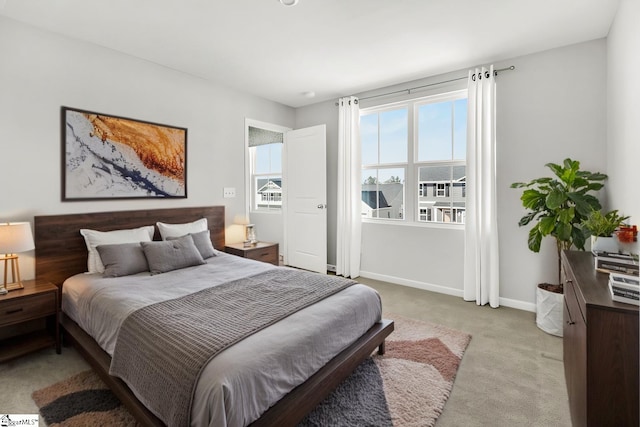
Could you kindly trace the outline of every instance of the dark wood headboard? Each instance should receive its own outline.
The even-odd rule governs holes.
[[[87,249],[84,239],[78,231],[83,228],[104,231],[135,228],[148,225],[153,225],[157,222],[174,223],[183,223],[190,222],[203,218],[207,219],[213,245],[217,250],[224,250],[225,240],[225,217],[224,206],[212,206],[208,207],[195,207],[126,211],[104,212],[39,216],[34,217],[35,262],[36,278],[47,280],[61,287],[64,280],[73,275],[87,271]],[[156,226],[154,240],[161,240]]]

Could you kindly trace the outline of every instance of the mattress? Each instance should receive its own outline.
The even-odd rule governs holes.
[[[223,351],[210,361],[203,371],[196,386],[191,415],[191,426],[245,426],[256,420],[265,411],[367,331],[381,316],[381,303],[376,291],[362,284],[357,284],[298,312],[248,337]],[[63,287],[62,310],[93,338],[108,353],[112,356],[120,326],[129,313],[148,305],[175,298],[213,286],[264,272],[278,267],[219,252],[215,257],[209,258],[206,264],[157,275],[145,273],[119,278],[105,278],[97,274],[79,274],[66,280]],[[131,390],[141,399],[140,391]]]

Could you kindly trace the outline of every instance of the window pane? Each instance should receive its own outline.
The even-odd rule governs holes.
[[[452,159],[452,115],[453,101],[446,101],[448,102],[433,103],[420,106],[418,110],[418,160],[423,161],[446,160]]]
[[[278,143],[276,144],[269,144],[270,150],[270,168],[269,173],[282,173],[282,150],[283,144]]]
[[[256,209],[281,209],[282,205],[282,180],[281,176],[275,176],[264,177],[255,177],[255,185],[256,193],[254,194],[255,206]]]
[[[454,101],[454,152],[453,157],[457,160],[465,160],[466,158],[467,125],[467,98]]]
[[[382,112],[379,114],[380,128],[380,163],[399,163],[407,161],[408,118],[408,110],[404,108],[397,110]]]
[[[282,150],[283,144],[279,143],[268,144],[252,147],[255,152],[255,157],[254,174],[280,173],[282,170]]]
[[[250,150],[254,150],[254,166],[252,184],[253,209],[282,209],[282,143],[274,143],[251,147]]]
[[[378,164],[378,113],[360,116],[360,135],[361,141],[362,163],[364,165]]]
[[[427,222],[451,222],[464,223],[465,215],[466,183],[466,166],[462,165],[454,166],[424,166],[418,168],[418,221]]]
[[[379,169],[367,169],[362,171],[362,216],[367,218],[404,219],[404,195],[405,171],[401,168],[383,168]]]

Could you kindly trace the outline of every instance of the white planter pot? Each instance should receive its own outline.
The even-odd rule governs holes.
[[[536,294],[536,323],[539,328],[548,333],[559,337],[563,337],[563,294],[551,292],[537,287]]]
[[[617,253],[620,249],[619,242],[616,236],[606,237],[599,237],[591,236],[591,250],[596,250],[601,251],[612,252]]]

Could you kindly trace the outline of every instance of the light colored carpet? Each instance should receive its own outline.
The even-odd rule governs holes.
[[[562,339],[544,333],[535,326],[535,314],[504,307],[497,309],[476,306],[459,298],[368,279],[360,278],[361,282],[368,284],[380,292],[385,310],[415,319],[428,321],[470,333],[473,338],[467,349],[457,374],[454,386],[443,412],[437,420],[436,427],[483,426],[512,426],[559,427],[570,426],[569,411],[562,359]],[[0,413],[37,413],[37,407],[30,396],[34,391],[90,368],[73,348],[64,347],[62,355],[56,355],[53,349],[45,350],[0,365],[0,378],[5,392],[0,403]]]

